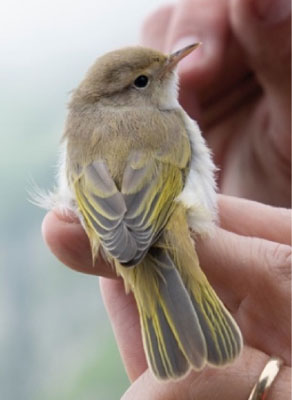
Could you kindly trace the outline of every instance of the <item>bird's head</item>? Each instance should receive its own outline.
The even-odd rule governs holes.
[[[104,104],[115,106],[130,106],[151,105],[166,108],[177,101],[176,79],[175,68],[179,61],[200,45],[197,43],[186,47],[169,55],[166,55],[158,51],[152,49],[141,47],[130,47],[121,49],[107,53],[96,60],[77,89],[73,93],[71,105],[86,104],[93,104],[101,101]]]

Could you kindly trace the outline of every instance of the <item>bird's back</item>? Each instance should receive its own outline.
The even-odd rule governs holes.
[[[101,159],[105,161],[112,176],[116,183],[120,187],[127,161],[133,152],[144,150],[144,158],[149,160],[156,158],[161,161],[175,165],[180,169],[186,168],[190,158],[190,146],[188,137],[181,120],[180,110],[163,111],[149,107],[121,107],[117,108],[111,107],[101,107],[96,109],[96,113],[91,114],[90,118],[84,118],[84,113],[72,113],[69,118],[70,122],[67,149],[72,166],[78,169],[78,165],[84,165],[83,159],[87,159],[89,163]],[[74,132],[72,134],[72,126],[76,127]]]

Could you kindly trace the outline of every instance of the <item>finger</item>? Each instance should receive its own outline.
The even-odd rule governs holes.
[[[218,203],[220,211],[220,224],[222,228],[236,233],[241,235],[257,237],[284,244],[291,245],[291,210],[283,208],[269,206],[261,203],[240,198],[222,195],[219,195],[218,199]]]
[[[290,78],[291,72],[291,4],[290,0],[281,0],[277,1],[269,0],[232,0],[230,10],[233,29],[236,35],[241,42],[250,64],[268,97],[268,102],[269,114],[274,115],[271,131],[274,146],[281,151],[281,156],[290,159],[290,138],[291,120],[290,118],[291,106],[290,94],[291,90],[291,82]]]
[[[176,50],[194,42],[202,42],[202,46],[180,62],[178,67],[180,78],[180,102],[190,116],[196,119],[200,118],[203,126],[209,125],[219,118],[230,102],[237,90],[238,82],[240,83],[247,72],[247,68],[242,58],[239,47],[229,33],[227,0],[216,2],[209,0],[199,0],[195,2],[190,0],[185,0],[178,3],[170,21],[166,46],[169,51]],[[198,103],[204,107],[204,113],[200,116]],[[205,103],[207,103],[208,115],[205,119],[206,109]],[[228,70],[228,74],[222,74],[223,69]],[[222,111],[218,111],[218,103]]]
[[[51,211],[45,217],[42,228],[44,238],[50,249],[60,261],[76,271],[113,278],[116,276],[110,267],[100,258],[94,267],[92,261],[89,241],[80,223],[67,216]],[[234,235],[226,231],[219,229],[214,238],[198,242],[199,255],[207,273],[211,276],[213,283],[217,285],[219,291],[222,290],[225,300],[231,309],[237,309],[237,305],[241,298],[245,292],[245,287],[243,284],[247,279],[243,280],[239,272],[244,268],[239,266],[243,257],[237,253],[233,257],[233,252],[229,251],[231,247],[238,249],[237,236],[234,240]],[[236,271],[236,276],[239,280],[233,282],[233,286],[234,293],[230,292],[227,297],[225,289],[226,283],[224,279],[222,283],[222,275],[234,273],[233,266]],[[248,243],[242,243],[245,247]],[[238,237],[244,240],[246,238]]]
[[[167,35],[169,24],[171,18],[173,13],[174,7],[173,5],[165,5],[149,15],[143,24],[141,32],[141,43],[146,46],[162,51],[166,51],[165,42]]]
[[[255,341],[254,326],[266,326],[267,335],[269,336],[268,330],[275,338],[275,328],[278,336],[287,338],[285,332],[289,332],[289,318],[284,318],[287,323],[281,324],[281,329],[274,326],[274,321],[278,319],[273,313],[278,313],[279,297],[278,290],[288,298],[282,284],[281,277],[286,264],[286,277],[290,266],[285,250],[280,254],[279,247],[272,242],[240,236],[218,228],[214,238],[197,242],[197,248],[202,268],[221,299],[238,320],[243,331],[245,339],[250,343]],[[146,364],[141,337],[139,319],[136,306],[132,295],[126,297],[122,281],[103,280],[101,280],[103,296],[126,369],[131,380],[135,380],[146,368]],[[245,302],[245,309],[238,308],[248,293],[252,303],[260,302],[267,306],[267,311],[262,311],[262,304],[257,307],[253,306],[253,311],[246,308],[249,303]],[[266,341],[264,332],[261,337],[262,346],[257,345],[265,351],[271,347]],[[266,316],[270,312],[271,326],[267,325]],[[257,299],[256,293],[265,299]],[[283,347],[286,340],[282,339]],[[285,333],[280,336],[280,331]],[[273,347],[277,346],[277,340]],[[255,320],[250,321],[255,316]]]
[[[198,121],[206,134],[211,126],[216,126],[231,108],[235,109],[238,104],[242,104],[243,98],[250,98],[256,89],[253,80],[250,76],[250,72],[244,60],[241,49],[230,32],[228,17],[228,9],[226,0],[215,2],[211,0],[199,0],[195,1],[185,0],[178,3],[169,22],[168,36],[166,44],[168,51],[175,50],[194,42],[202,42],[202,46],[180,62],[178,68],[180,79],[180,102],[189,115]],[[218,157],[218,148],[215,153]]]
[[[251,348],[245,347],[242,356],[231,365],[225,368],[219,369],[214,369],[208,368],[199,373],[192,372],[187,378],[174,382],[161,382],[157,381],[148,369],[128,390],[121,399],[123,400],[149,400],[178,400],[182,399],[187,400],[212,400],[216,399],[221,400],[246,400],[259,377],[261,372],[269,358],[263,353]],[[291,392],[290,385],[290,368],[286,367],[282,367],[265,400],[279,399],[288,400]]]
[[[179,101],[189,115],[203,125],[202,116],[200,110],[200,105],[203,96],[208,96],[207,88],[214,85],[218,69],[222,62],[224,38],[226,34],[226,6],[225,1],[217,2],[215,8],[213,0],[199,0],[196,3],[190,0],[180,1],[173,15],[169,29],[168,39],[166,45],[169,51],[174,51],[184,47],[192,43],[200,42],[203,44],[179,63],[178,68],[180,83]]]
[[[212,237],[198,240],[196,245],[201,265],[211,284],[225,304],[233,313],[237,313],[242,302],[248,294],[251,295],[258,293],[268,296],[269,290],[283,290],[283,285],[286,287],[289,280],[290,272],[291,246],[283,245],[263,239],[241,236],[218,228]],[[241,321],[244,329],[245,320]],[[274,284],[276,279],[277,285]]]
[[[197,242],[197,248],[201,265],[211,284],[222,301],[233,314],[239,325],[246,343],[266,352],[270,351],[281,356],[288,365],[290,362],[290,309],[286,305],[290,304],[291,292],[290,284],[291,272],[291,246],[280,244],[263,239],[241,236],[218,228],[213,238],[205,239]]]
[[[97,259],[95,264],[93,266],[89,241],[87,236],[79,221],[71,216],[62,214],[56,211],[50,211],[45,217],[42,226],[42,233],[45,241],[50,249],[60,261],[74,270],[85,273],[110,277],[117,277],[112,267],[105,262],[100,255]]]
[[[191,0],[184,0],[179,2],[173,13],[170,23],[166,45],[166,49],[169,51],[177,50],[189,44],[197,42],[201,42],[204,44],[179,63],[179,71],[183,79],[190,78],[199,85],[203,84],[201,80],[210,82],[214,78],[214,73],[222,56],[222,51],[226,29],[227,8],[225,0],[221,1],[218,5],[214,6],[214,0],[198,0],[195,2]]]
[[[290,34],[291,4],[290,0],[280,0],[276,1],[262,0],[232,0],[230,3],[231,20],[233,28],[244,48],[251,63],[263,85],[269,90],[276,90],[290,98],[289,82],[290,78]]]
[[[147,369],[147,364],[143,348],[139,318],[135,300],[132,294],[126,294],[125,292],[124,285],[121,279],[115,280],[101,278],[100,281],[101,292],[106,308],[108,312],[119,349],[126,371],[130,380],[134,381]]]
[[[279,248],[277,244],[272,242],[235,235],[220,228],[213,238],[198,241],[197,246],[202,263],[213,284],[217,285],[219,291],[221,290],[223,296],[229,295],[224,300],[228,302],[231,309],[236,309],[238,303],[246,292],[247,278],[250,272],[253,277],[253,271],[247,269],[247,265],[259,272],[262,270],[261,264],[262,256],[260,252],[267,253],[265,260],[269,259],[271,264],[278,265],[282,264],[282,271],[289,267],[285,266],[287,263],[288,246],[282,246]],[[73,221],[69,218],[55,212],[49,212],[45,218],[43,224],[43,236],[49,247],[59,260],[70,267],[81,272],[114,278],[116,276],[112,268],[99,257],[94,267],[92,265],[90,246],[86,235],[79,222]],[[232,287],[234,292],[227,292],[224,290],[228,281],[227,277],[233,277]],[[222,211],[223,220],[226,225],[227,212]],[[241,229],[239,224],[237,224],[237,230]]]

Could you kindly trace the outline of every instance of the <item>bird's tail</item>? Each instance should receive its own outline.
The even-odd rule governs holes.
[[[198,263],[198,259],[190,238],[188,236],[189,244],[181,253],[167,248],[164,241],[164,246],[152,248],[142,263],[132,270],[132,282],[131,287],[135,296],[140,316],[144,346],[149,365],[158,379],[176,379],[185,375],[190,367],[200,371],[206,363],[216,366],[222,366],[233,361],[239,355],[242,345],[242,338],[239,329],[231,316],[208,282]]]

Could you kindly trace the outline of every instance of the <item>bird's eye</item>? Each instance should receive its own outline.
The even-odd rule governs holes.
[[[141,75],[139,76],[135,79],[134,84],[137,88],[142,88],[146,87],[149,81],[148,77],[144,75]]]

